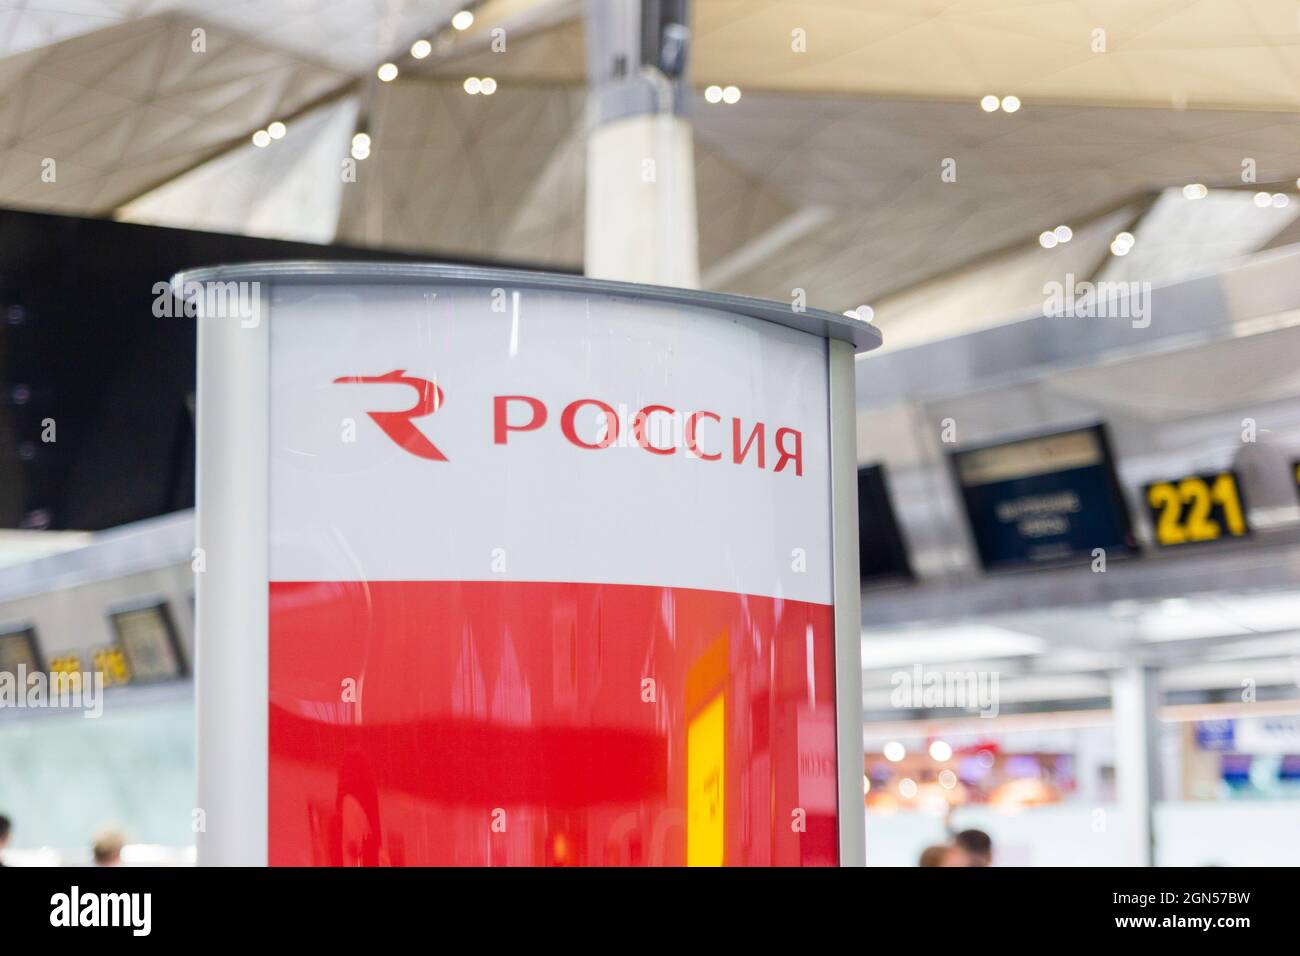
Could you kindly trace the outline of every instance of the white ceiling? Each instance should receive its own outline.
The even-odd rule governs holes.
[[[873,303],[1033,250],[1037,233],[1063,223],[1080,228],[1189,182],[1239,188],[1242,158],[1254,159],[1258,181],[1292,191],[1300,169],[1300,27],[1293,0],[1153,0],[1138,7],[1120,0],[1026,4],[1017,0],[876,0],[870,5],[834,0],[696,0],[693,82],[736,82],[745,92],[734,106],[694,102],[701,266],[712,287],[782,299],[802,287],[813,304],[842,309]],[[338,239],[448,255],[493,256],[563,267],[581,266],[585,172],[584,54],[580,20],[511,29],[506,53],[482,50],[481,35],[498,10],[513,24],[545,7],[555,17],[576,8],[553,0],[494,0],[481,6],[479,25],[421,63],[399,56],[414,38],[442,31],[459,0],[15,0],[0,13],[0,204],[277,235],[325,236],[330,209],[336,209]],[[1244,209],[1208,251],[1189,253],[1184,240],[1206,235],[1204,224],[1168,220],[1161,204],[1123,270],[1158,272],[1256,249],[1277,234]],[[314,136],[305,114],[345,100],[353,101],[376,141],[356,183],[341,190],[326,158],[347,156],[346,120]],[[314,181],[325,196],[305,222],[256,193],[279,188],[296,197]],[[274,119],[289,120],[291,135],[256,156],[248,151],[248,136]],[[1015,114],[981,112],[976,100],[985,92],[1018,94],[1025,105]],[[467,97],[459,83],[468,72],[495,75],[501,86],[493,97]],[[261,191],[228,186],[212,194],[214,178],[246,165]],[[393,85],[374,81],[373,67],[394,56],[404,72]],[[1018,282],[1033,287],[1037,259],[1054,269],[1062,259],[1023,258]],[[191,33],[207,30],[207,52],[192,51]],[[1106,29],[1107,53],[1091,51],[1096,28]],[[41,180],[44,159],[57,161],[57,181]],[[956,161],[957,181],[940,179],[944,159]],[[807,35],[807,53],[790,49],[795,29]]]

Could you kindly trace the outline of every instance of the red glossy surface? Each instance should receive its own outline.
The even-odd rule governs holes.
[[[735,865],[834,864],[836,856],[832,609],[827,606],[716,592],[633,586],[487,582],[272,583],[270,624],[269,859],[272,864],[681,865],[709,861]]]

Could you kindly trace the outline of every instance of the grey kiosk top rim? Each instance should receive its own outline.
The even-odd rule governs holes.
[[[557,292],[594,293],[614,297],[710,309],[744,315],[822,337],[851,343],[858,354],[877,348],[883,339],[879,330],[867,322],[825,310],[810,308],[798,313],[787,303],[732,294],[595,279],[569,274],[436,263],[332,262],[301,260],[260,262],[199,268],[178,273],[170,280],[174,289],[180,290],[188,282],[274,280],[311,280],[329,283],[354,280],[370,282],[433,282],[455,286],[507,286]]]

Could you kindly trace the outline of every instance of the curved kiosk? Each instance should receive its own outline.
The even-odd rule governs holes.
[[[859,595],[857,559],[854,354],[879,344],[879,332],[854,318],[739,297],[549,275],[433,265],[330,265],[302,262],[223,267],[178,275],[172,285],[199,320],[197,603],[199,862],[209,864],[336,865],[796,865],[861,863],[863,853]]]

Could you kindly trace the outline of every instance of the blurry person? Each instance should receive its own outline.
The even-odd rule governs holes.
[[[937,844],[925,848],[920,856],[919,867],[967,867],[972,865],[966,851],[954,844]]]
[[[0,867],[5,866],[2,854],[8,843],[12,827],[11,821],[7,816],[0,814]]]
[[[984,831],[977,829],[967,829],[956,834],[954,838],[955,845],[964,852],[969,861],[963,865],[977,867],[984,867],[991,866],[993,857],[993,849],[991,837]]]
[[[943,860],[949,848],[947,845],[933,845],[925,848],[921,853],[918,865],[923,868],[928,867],[939,867],[943,865]]]
[[[92,847],[92,853],[94,865],[99,866],[120,866],[122,849],[126,841],[122,834],[117,831],[109,830],[102,832],[95,837]]]

